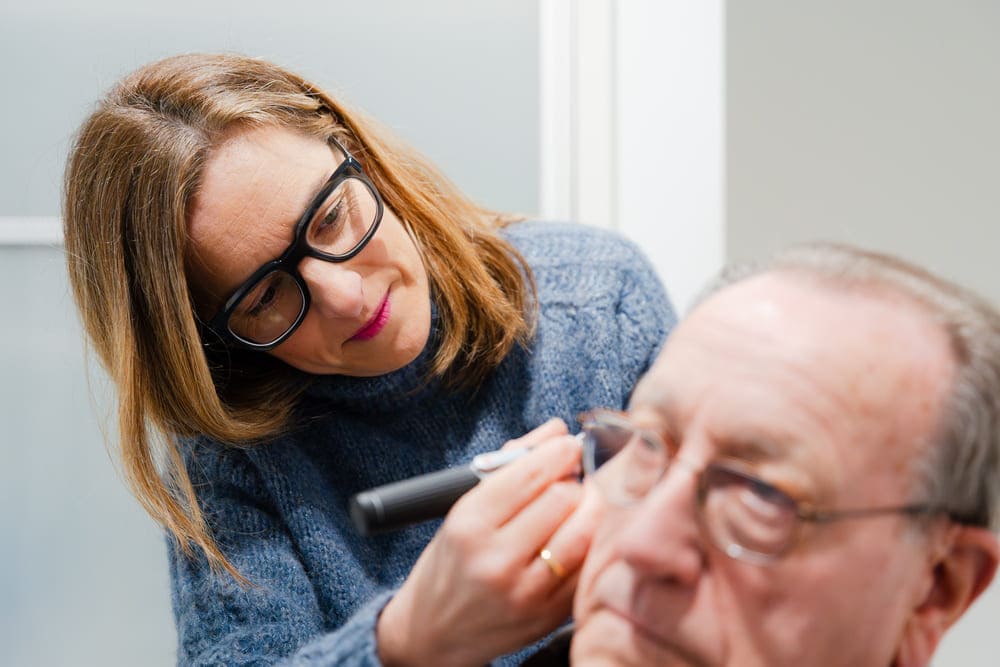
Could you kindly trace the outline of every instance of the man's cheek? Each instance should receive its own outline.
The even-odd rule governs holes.
[[[596,601],[594,598],[596,586],[601,576],[605,572],[615,559],[614,542],[613,538],[614,526],[605,521],[599,528],[593,540],[582,569],[574,600],[573,615],[578,623],[589,614]]]

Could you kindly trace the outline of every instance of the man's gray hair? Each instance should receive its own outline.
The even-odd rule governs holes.
[[[798,273],[833,288],[899,297],[912,301],[942,327],[950,340],[956,373],[940,417],[939,429],[926,455],[916,462],[917,486],[914,490],[917,501],[946,508],[954,519],[966,524],[1000,530],[1000,347],[1000,314],[990,303],[970,291],[896,257],[840,244],[812,243],[789,248],[760,263],[738,263],[725,268],[698,298],[696,304],[724,287],[761,273],[780,272]]]

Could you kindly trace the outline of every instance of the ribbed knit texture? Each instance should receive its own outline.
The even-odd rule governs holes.
[[[416,361],[401,370],[378,378],[323,377],[306,393],[301,408],[308,417],[290,433],[250,450],[228,448],[202,440],[189,443],[188,468],[217,540],[233,563],[256,586],[243,589],[226,575],[212,575],[203,558],[186,559],[169,538],[173,604],[179,639],[178,663],[188,665],[255,665],[270,664],[379,666],[374,633],[377,616],[405,577],[441,522],[436,521],[386,535],[362,538],[354,529],[347,514],[348,497],[369,487],[467,462],[477,453],[493,450],[556,416],[563,418],[574,432],[578,413],[594,407],[623,408],[635,383],[651,362],[674,321],[673,311],[649,264],[632,244],[611,233],[579,225],[527,222],[509,226],[504,235],[522,252],[535,274],[540,310],[537,335],[528,349],[516,347],[476,393],[445,391],[439,383],[422,384],[423,372],[433,351],[433,340]],[[496,664],[516,664],[525,651],[497,659]]]

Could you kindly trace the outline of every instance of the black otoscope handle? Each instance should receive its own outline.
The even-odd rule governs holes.
[[[355,526],[362,535],[366,535],[393,530],[412,524],[444,516],[457,499],[480,482],[480,476],[471,465],[464,465],[414,477],[367,490],[352,497],[350,501],[350,515]]]

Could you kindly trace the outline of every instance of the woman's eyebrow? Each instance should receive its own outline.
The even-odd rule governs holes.
[[[302,206],[300,211],[295,219],[291,223],[293,226],[301,220],[303,215],[312,207],[320,193],[338,167],[339,163],[330,171],[325,173],[313,185],[308,191],[310,193]]]
[[[315,201],[322,190],[347,158],[337,150],[334,146],[329,146],[333,155],[334,161],[333,167],[328,170],[323,172],[308,191],[311,193],[305,201],[300,212],[296,218],[292,223],[293,225],[300,221],[302,217]]]

